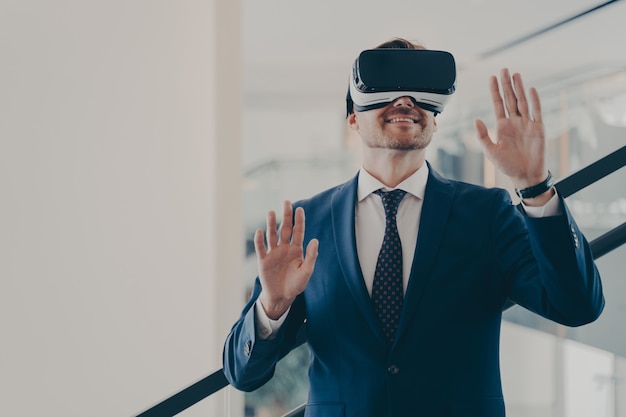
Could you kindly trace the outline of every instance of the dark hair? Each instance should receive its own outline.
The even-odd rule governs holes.
[[[417,49],[422,50],[426,49],[424,45],[407,40],[403,38],[394,38],[387,41],[375,47],[374,49]]]
[[[378,45],[373,49],[415,49],[424,50],[427,48],[421,44],[413,42],[403,38],[393,38],[389,40]],[[353,112],[353,102],[350,95],[350,89],[348,88],[346,99],[346,118]]]

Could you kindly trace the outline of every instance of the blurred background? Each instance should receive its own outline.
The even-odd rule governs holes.
[[[283,199],[298,200],[350,179],[360,167],[360,142],[345,125],[345,96],[350,68],[359,52],[398,35],[454,54],[458,69],[457,92],[438,119],[438,129],[427,157],[437,170],[450,178],[512,189],[483,157],[472,123],[479,117],[493,128],[487,79],[504,67],[523,74],[526,86],[539,89],[548,137],[548,162],[558,180],[626,145],[626,1],[549,0],[362,1],[208,0],[153,1],[0,0],[0,394],[0,414],[14,416],[133,416],[221,367],[221,344],[245,302],[257,271],[251,236],[264,222],[266,210],[279,208]],[[508,415],[515,417],[626,417],[626,249],[622,246],[598,260],[608,305],[598,322],[576,329],[561,327],[515,307],[507,311],[502,328],[502,374]],[[228,387],[180,414],[186,416],[279,416],[306,401],[308,351],[302,346],[285,358],[271,383],[246,396]],[[567,202],[589,241],[626,221],[626,180],[623,169],[570,197]]]

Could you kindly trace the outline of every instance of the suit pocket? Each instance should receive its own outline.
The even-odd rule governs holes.
[[[334,402],[332,403],[315,403],[306,405],[304,417],[344,417],[345,415],[344,403]]]

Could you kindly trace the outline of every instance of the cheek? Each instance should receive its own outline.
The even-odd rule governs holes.
[[[359,130],[359,131],[368,132],[370,132],[376,129],[377,125],[376,120],[369,118],[363,118],[358,122]]]

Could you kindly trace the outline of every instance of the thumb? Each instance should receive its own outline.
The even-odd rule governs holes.
[[[491,139],[489,135],[488,130],[485,124],[482,120],[477,119],[475,122],[475,126],[478,136],[479,141],[487,154],[491,154],[492,150],[495,145]]]

